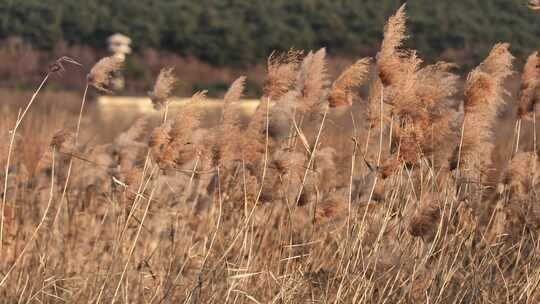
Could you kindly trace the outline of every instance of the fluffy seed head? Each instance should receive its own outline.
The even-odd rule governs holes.
[[[440,214],[440,207],[438,201],[434,195],[425,195],[422,199],[410,222],[408,232],[413,236],[417,237],[421,237],[428,241],[433,239],[435,235],[437,226],[439,222]]]
[[[465,87],[465,108],[466,112],[479,107],[488,108],[495,108],[503,102],[504,86],[504,80],[512,74],[512,63],[514,58],[509,51],[509,44],[504,43],[495,45],[486,60],[469,74]]]
[[[239,120],[239,114],[231,105],[236,102],[240,100],[242,96],[244,91],[246,78],[245,76],[241,76],[232,83],[224,97],[224,102],[223,106],[222,117],[221,132],[227,132],[235,130],[235,126]],[[227,134],[228,138],[231,134]],[[225,134],[222,134],[222,138]]]
[[[171,138],[169,134],[171,127],[171,123],[167,123],[165,124],[157,127],[151,132],[148,144],[150,148],[151,148],[158,151],[163,150],[166,145],[170,142]]]
[[[111,74],[116,71],[120,69],[122,64],[122,60],[117,57],[113,56],[109,56],[101,59],[94,65],[87,76],[88,84],[94,87],[99,90],[106,92],[110,92],[111,91],[107,88],[110,84],[111,78]]]
[[[235,102],[240,100],[244,92],[245,87],[246,77],[242,76],[238,78],[232,83],[224,97],[224,101],[225,105],[229,105],[230,103]]]
[[[528,58],[523,71],[521,81],[521,87],[519,99],[518,114],[520,118],[524,118],[532,113],[538,100],[538,86],[540,82],[540,59],[538,56],[538,52],[535,52],[528,57]]]
[[[481,69],[495,78],[499,81],[501,81],[513,73],[512,68],[514,57],[509,50],[510,44],[506,43],[497,43],[493,48],[488,56],[485,60],[481,65]]]
[[[362,84],[369,72],[370,58],[364,58],[359,60],[343,72],[333,84],[329,97],[329,103],[330,107],[351,106],[354,98],[353,90]]]
[[[114,144],[121,146],[126,146],[133,145],[141,138],[144,133],[146,129],[147,123],[146,119],[142,118],[138,118],[128,130],[118,135],[118,136],[115,140]]]
[[[384,85],[391,85],[395,83],[400,76],[402,68],[401,64],[402,58],[405,54],[400,48],[407,37],[406,32],[406,12],[405,10],[406,6],[404,3],[398,10],[395,15],[389,18],[384,30],[384,38],[381,47],[381,49],[377,56],[377,64],[379,71],[379,75]]]
[[[523,198],[530,194],[533,187],[537,161],[536,153],[530,152],[518,152],[510,162],[505,178],[505,184],[509,185],[510,193],[513,198]]]
[[[311,52],[306,56],[302,62],[298,75],[297,82],[297,87],[296,89],[300,94],[302,100],[300,105],[302,110],[309,112],[316,110],[320,106],[321,100],[326,93],[326,89],[328,85],[328,78],[326,66],[326,49],[322,48],[315,53]]]
[[[177,81],[177,79],[174,74],[174,68],[163,68],[160,72],[154,86],[153,90],[148,94],[155,108],[159,110],[167,105],[171,96],[172,91]]]
[[[285,54],[279,55],[272,53],[268,59],[268,73],[264,88],[264,95],[275,101],[291,89],[296,80],[300,59],[302,51],[291,50]]]
[[[60,129],[62,130],[59,130],[54,134],[52,139],[50,143],[50,147],[55,148],[53,149],[59,150],[66,147],[73,138],[73,132],[64,129]]]
[[[503,96],[505,92],[504,86],[504,82],[507,77],[512,74],[512,62],[514,58],[509,51],[509,45],[504,43],[495,45],[486,60],[471,72],[468,77],[465,87],[464,115],[464,129],[462,141],[460,162],[462,162],[465,169],[466,175],[472,175],[468,178],[475,177],[477,172],[485,172],[491,164],[491,153],[493,148],[492,135],[492,129],[500,107],[504,102]]]

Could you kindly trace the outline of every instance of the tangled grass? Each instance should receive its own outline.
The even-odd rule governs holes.
[[[3,121],[0,161],[3,169],[0,235],[0,302],[7,303],[389,303],[538,303],[540,299],[540,221],[538,156],[536,134],[536,103],[538,99],[539,61],[536,53],[529,57],[522,76],[520,92],[513,98],[503,85],[514,72],[508,44],[496,44],[487,58],[467,76],[463,90],[451,63],[424,64],[415,51],[401,48],[406,37],[406,12],[403,6],[387,23],[380,52],[375,59],[360,59],[331,84],[326,71],[325,49],[305,54],[294,50],[268,59],[268,74],[261,103],[246,123],[234,109],[243,94],[246,77],[237,78],[225,96],[220,119],[209,125],[203,123],[203,110],[195,105],[206,97],[205,91],[194,94],[190,103],[173,115],[167,108],[176,78],[172,69],[163,69],[150,95],[163,115],[157,126],[142,118],[107,144],[82,139],[89,130],[82,127],[87,90],[106,90],[112,72],[121,66],[111,58],[101,60],[89,72],[78,116],[50,135],[49,145],[40,145],[42,133],[32,133],[23,127],[33,123],[41,89],[52,81],[49,76],[65,69],[66,57],[55,63],[23,111]],[[24,156],[32,149],[41,151],[37,161]],[[364,97],[357,88],[370,87]],[[51,112],[49,120],[60,119]]]

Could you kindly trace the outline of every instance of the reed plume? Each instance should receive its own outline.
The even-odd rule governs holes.
[[[397,141],[401,142],[400,158],[409,164],[414,162],[423,156],[430,156],[434,153],[438,153],[443,159],[440,165],[446,164],[445,160],[452,151],[447,148],[445,149],[443,144],[448,141],[452,133],[451,128],[452,121],[455,117],[450,106],[452,97],[457,91],[458,76],[451,72],[455,65],[441,62],[433,65],[429,65],[419,70],[410,77],[414,81],[411,85],[411,89],[401,89],[405,94],[397,93],[394,112],[400,120],[394,132]]]
[[[120,296],[135,302],[147,299],[169,303],[183,302],[206,303],[227,297],[242,302],[368,302],[408,303],[427,302],[537,302],[535,269],[539,261],[538,235],[540,220],[538,157],[535,152],[518,152],[509,159],[493,147],[492,132],[504,130],[512,115],[497,115],[506,93],[503,85],[511,72],[512,57],[506,44],[497,45],[483,63],[468,75],[462,107],[453,63],[424,64],[416,51],[401,49],[405,36],[404,6],[389,21],[370,87],[367,109],[349,109],[359,86],[368,78],[369,62],[365,59],[355,62],[329,88],[324,49],[301,58],[297,52],[269,58],[269,74],[259,106],[245,122],[238,106],[247,82],[243,76],[234,81],[223,98],[223,112],[204,115],[206,92],[199,92],[173,116],[148,132],[142,118],[108,144],[78,141],[71,131],[59,130],[49,143],[34,132],[43,122],[35,118],[16,135],[7,120],[23,121],[15,112],[5,113],[0,132],[13,143],[0,142],[0,162],[4,167],[3,242],[0,261],[0,295],[7,302],[57,301],[72,302],[102,302]],[[537,85],[538,58],[530,56],[522,77],[520,118],[531,114],[532,93]],[[465,179],[444,166],[459,139],[461,124],[463,133],[462,158],[451,161],[463,165]],[[172,82],[157,79],[154,100],[167,107]],[[36,157],[27,157],[36,145],[45,152],[36,167]],[[86,127],[101,128],[105,139],[113,131],[96,122]],[[308,120],[325,110],[321,124]],[[490,183],[475,178],[492,171]],[[506,145],[507,133],[497,136],[497,144]],[[325,112],[331,107],[343,107],[349,111]],[[49,72],[62,71],[61,62],[52,66]],[[14,146],[12,163],[5,159]],[[58,215],[50,219],[49,208]],[[492,167],[490,160],[500,160]]]
[[[74,136],[72,132],[64,129],[63,129],[56,131],[52,138],[50,144],[50,146],[58,151],[66,149],[70,150],[74,149],[72,141]]]
[[[406,53],[406,52],[400,49],[404,41],[407,37],[406,32],[406,4],[403,4],[395,14],[389,18],[384,30],[384,37],[380,51],[377,56],[377,64],[379,76],[385,86],[391,85],[395,84],[400,77],[403,70],[402,64],[402,60]]]
[[[522,200],[526,199],[528,195],[536,189],[534,189],[537,177],[537,157],[534,152],[519,152],[511,160],[505,175],[504,180],[505,184],[508,185],[511,198],[514,199]]]
[[[151,133],[149,138],[148,145],[152,150],[155,155],[160,155],[170,142],[172,137],[169,135],[171,128],[171,123],[165,123],[155,128]]]
[[[245,76],[241,76],[232,83],[224,97],[221,124],[217,127],[214,148],[214,159],[216,163],[220,162],[229,167],[233,161],[238,158],[238,139],[236,138],[240,131],[240,119],[238,111],[232,106],[240,100],[244,90],[246,78]]]
[[[171,96],[172,92],[177,81],[173,68],[162,68],[156,80],[153,90],[149,92],[149,96],[155,109],[159,110],[168,106]]]
[[[377,58],[377,67],[379,72],[380,84],[376,81],[372,86],[370,95],[368,117],[372,127],[392,124],[390,134],[392,158],[398,158],[408,164],[412,164],[421,158],[426,157],[441,149],[434,149],[446,140],[451,133],[449,127],[451,120],[450,99],[457,91],[457,85],[458,77],[451,72],[455,65],[441,62],[421,68],[423,62],[415,50],[404,50],[400,49],[406,37],[405,33],[406,29],[405,24],[406,18],[404,5],[390,18],[386,26],[383,42]],[[383,107],[384,114],[380,112]]]
[[[147,121],[143,118],[140,118],[131,125],[129,129],[123,132],[117,136],[111,146],[112,153],[116,161],[117,167],[116,169],[120,171],[124,171],[132,169],[135,165],[143,151],[147,146],[145,143],[141,142],[146,134]]]
[[[461,163],[469,172],[479,170],[484,173],[491,163],[491,153],[493,148],[492,135],[492,128],[497,116],[498,111],[500,107],[504,102],[503,96],[505,92],[504,87],[504,81],[508,76],[512,74],[512,62],[514,58],[509,51],[509,44],[504,43],[495,45],[486,60],[471,72],[468,77],[465,86],[464,114],[462,143],[460,144],[461,154],[457,156]]]
[[[524,67],[521,79],[521,86],[519,98],[518,112],[518,116],[520,119],[529,118],[533,115],[535,115],[534,110],[539,97],[538,94],[538,88],[540,81],[540,59],[538,56],[538,52],[535,52],[529,56]]]
[[[108,88],[110,85],[112,74],[120,69],[122,65],[123,61],[117,57],[113,56],[103,58],[96,63],[92,68],[88,74],[87,77],[88,84],[101,91],[110,92]]]
[[[300,103],[299,108],[304,112],[312,112],[321,108],[322,102],[325,97],[328,84],[329,84],[326,65],[326,49],[322,48],[316,52],[309,52],[308,54],[303,60],[298,73],[298,77],[296,83],[296,91],[300,93]]]
[[[140,144],[139,141],[143,136],[146,130],[147,124],[148,126],[148,121],[144,118],[138,118],[129,128],[129,129],[117,136],[114,142],[114,145],[121,147],[136,146]]]
[[[268,124],[270,103],[269,99],[263,99],[253,114],[240,140],[242,149],[243,156],[248,163],[253,164],[258,164],[266,150],[266,142],[267,134],[266,129]],[[271,146],[271,138],[268,136],[269,141]]]
[[[436,234],[437,228],[438,227],[441,214],[440,208],[440,204],[436,196],[432,194],[427,194],[421,199],[420,203],[410,221],[408,229],[409,233],[413,236],[418,237],[422,237],[424,240],[429,242],[433,240]]]
[[[244,92],[246,82],[246,78],[245,76],[241,76],[235,80],[231,85],[226,93],[224,97],[224,106],[226,107],[230,105],[231,103],[240,101]]]
[[[225,125],[233,123],[237,123],[238,117],[238,113],[233,107],[234,103],[239,102],[244,92],[246,80],[246,76],[241,76],[234,81],[230,86],[223,99],[222,124]]]
[[[264,85],[264,95],[272,100],[276,100],[289,91],[293,86],[296,80],[300,61],[301,51],[291,50],[286,53],[281,55],[274,53],[271,54],[267,62],[267,78]]]
[[[179,168],[188,161],[196,157],[199,150],[202,149],[194,139],[195,130],[199,127],[202,114],[199,103],[206,99],[206,91],[201,91],[194,94],[188,104],[184,106],[172,121],[164,124],[156,128],[153,133],[153,139],[149,142],[149,146],[153,149],[154,158],[161,169],[170,169]]]
[[[333,108],[352,105],[355,95],[353,90],[361,85],[368,75],[371,59],[369,58],[364,58],[357,61],[351,66],[345,70],[333,84],[329,96],[329,106]]]

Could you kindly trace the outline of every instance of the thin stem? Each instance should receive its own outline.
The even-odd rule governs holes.
[[[464,135],[465,125],[466,119],[464,118],[462,125],[461,131],[460,142],[458,150],[457,162],[456,169],[457,176],[459,179],[460,174],[460,170],[461,158],[462,148],[464,139]]]
[[[26,251],[30,245],[35,239],[40,229],[44,223],[46,219],[53,201],[54,192],[55,166],[55,149],[52,149],[52,165],[51,180],[51,184],[49,194],[49,198],[48,203],[45,210],[40,222],[32,234],[30,238],[26,243],[22,250],[14,262],[6,273],[3,278],[0,282],[0,287],[2,287],[6,282],[8,278],[16,266],[20,261]]]
[[[267,170],[269,154],[269,115],[270,101],[270,97],[267,97],[266,104],[266,116],[265,137],[265,150],[264,159],[263,170],[261,180],[261,185],[256,198],[254,205],[256,206],[262,194],[264,184],[266,177]]]
[[[62,192],[59,205],[57,209],[58,209],[54,218],[53,223],[53,227],[58,219],[60,215],[61,211],[63,207],[63,203],[67,192],[67,188],[69,183],[72,170],[73,163],[73,159],[74,158],[70,157],[66,178]],[[80,128],[83,112],[87,97],[87,94],[89,87],[88,81],[84,90],[76,128],[75,139],[75,150],[77,147],[79,138]],[[69,206],[67,206],[68,210],[68,218],[69,216]],[[66,202],[67,205],[67,199]]]
[[[326,118],[328,113],[328,109],[326,109],[323,115],[322,121],[319,130],[309,159],[308,164],[306,167],[300,188],[297,196],[295,205],[298,205],[299,202],[306,182],[308,173],[311,167],[314,160],[317,148],[322,132]]]
[[[537,138],[536,121],[536,104],[537,103],[533,104],[533,150],[536,156],[537,146]]]
[[[354,129],[354,136],[353,151],[351,159],[351,164],[349,192],[348,202],[348,206],[347,229],[347,233],[349,233],[350,229],[351,212],[353,197],[352,199],[353,191],[354,173],[355,169],[356,157],[358,148],[358,144],[356,140],[357,134],[357,129],[356,122],[353,115],[352,110],[351,110],[350,114]]]
[[[380,136],[379,149],[377,163],[377,167],[379,167],[381,162],[382,153],[383,145],[383,133],[384,123],[383,119],[384,101],[384,87],[381,88],[380,108]]]
[[[124,266],[123,270],[111,302],[113,304],[115,301],[125,275],[132,256],[133,256],[134,251],[142,230],[143,226],[144,223],[147,217],[151,202],[154,194],[157,187],[153,187],[152,191],[148,199],[148,201],[141,220],[140,221],[138,229],[131,247],[129,251],[126,263]]]
[[[13,132],[17,129],[22,122],[23,119],[26,115],[29,109],[34,102],[38,94],[41,90],[47,81],[50,75],[48,72],[40,84],[37,90],[35,91],[25,109],[19,119],[18,119],[14,129]]]
[[[9,146],[4,175],[5,177],[4,182],[4,186],[2,198],[2,204],[0,218],[0,255],[3,251],[4,218],[5,208],[8,189],[9,170],[13,148],[15,141],[16,133],[24,118],[29,110],[31,106],[34,102],[38,94],[44,86],[48,79],[50,75],[48,72],[32,96],[26,107],[22,113],[17,119],[14,127],[11,131],[10,143]]]
[[[78,120],[76,129],[75,140],[75,144],[79,143],[78,142],[78,138],[80,130],[80,127],[82,119],[83,112],[87,97],[87,93],[89,88],[89,84],[87,83],[83,94],[83,98],[81,104]]]
[[[164,108],[163,116],[162,121],[163,125],[166,122],[168,114],[169,104],[168,102],[167,102]]]
[[[516,140],[516,144],[514,153],[517,154],[519,150],[520,138],[521,129],[522,123],[522,119],[519,119],[517,122],[517,129]]]

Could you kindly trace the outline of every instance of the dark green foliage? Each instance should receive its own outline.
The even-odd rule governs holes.
[[[104,47],[106,37],[115,32],[122,32],[134,38],[135,51],[150,47],[194,56],[215,65],[241,66],[259,61],[273,50],[285,50],[291,47],[302,49],[313,49],[326,46],[331,54],[355,57],[374,55],[380,43],[385,20],[403,1],[395,0],[249,0],[72,0],[0,0],[0,39],[15,35],[23,37],[41,49],[50,49],[59,41],[63,40],[71,44],[83,44],[98,48]],[[422,52],[422,57],[430,61],[440,58],[466,64],[472,64],[485,55],[494,43],[501,41],[511,42],[515,55],[522,56],[539,47],[540,37],[540,14],[527,9],[524,0],[415,0],[408,3],[409,29],[412,38],[407,43]]]

